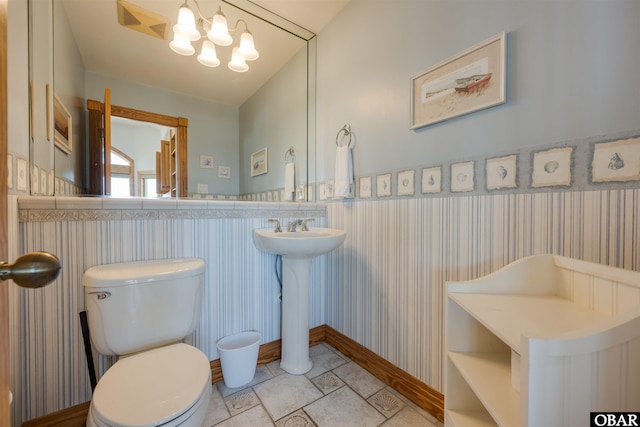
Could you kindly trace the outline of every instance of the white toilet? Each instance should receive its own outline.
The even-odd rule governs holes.
[[[170,259],[112,264],[92,267],[85,272],[82,282],[85,288],[88,323],[92,342],[97,351],[104,355],[116,355],[120,358],[100,379],[94,391],[87,421],[88,427],[153,426],[180,427],[200,426],[206,414],[211,392],[211,371],[208,357],[197,348],[180,342],[194,331],[200,318],[205,264],[201,259]]]

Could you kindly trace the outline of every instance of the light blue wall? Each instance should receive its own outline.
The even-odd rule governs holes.
[[[16,158],[28,159],[29,155],[29,106],[27,101],[29,97],[28,43],[26,24],[28,20],[28,5],[26,1],[18,0],[10,0],[8,4],[8,13],[11,17],[7,22],[7,31],[8,35],[7,52],[8,59],[7,76],[8,83],[7,87],[8,107],[8,153],[15,157],[13,165],[14,169]],[[15,193],[16,183],[13,182],[13,189]]]
[[[104,100],[104,88],[111,88],[111,104],[172,116],[183,117],[189,119],[188,134],[188,193],[196,192],[198,183],[208,184],[210,193],[236,195],[239,191],[238,174],[231,173],[231,179],[222,179],[217,177],[217,165],[229,166],[237,172],[239,163],[238,152],[238,108],[185,96],[176,93],[137,84],[93,73],[86,73],[86,99]],[[200,169],[199,164],[200,155],[214,156],[214,169]]]
[[[56,94],[72,116],[72,152],[68,153],[56,148],[54,154],[55,175],[80,186],[88,187],[88,171],[86,166],[88,162],[88,156],[85,131],[86,125],[85,118],[86,104],[84,96],[85,76],[85,69],[78,49],[70,29],[66,14],[61,2],[53,2],[53,9],[54,51],[54,89]]]
[[[357,137],[357,145],[354,151],[356,175],[365,175],[451,161],[481,158],[518,149],[633,130],[640,127],[640,87],[637,83],[640,67],[637,43],[640,38],[640,1],[526,1],[492,0],[473,1],[377,0],[352,0],[318,36],[318,112],[319,180],[333,179],[336,132],[346,123],[350,123]],[[410,78],[503,31],[507,33],[507,100],[506,104],[414,131],[410,130]]]
[[[303,48],[273,77],[240,108],[240,192],[244,194],[276,189],[284,187],[284,154],[292,146],[296,154],[296,175],[297,183],[306,183],[307,141],[307,49]],[[268,174],[252,177],[250,167],[250,155],[268,146]]]

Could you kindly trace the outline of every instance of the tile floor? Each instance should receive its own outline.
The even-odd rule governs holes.
[[[214,384],[211,402],[204,426],[229,427],[259,427],[263,426],[294,427],[312,426],[323,427],[416,426],[443,427],[435,418],[412,403],[332,347],[323,343],[310,348],[313,369],[304,375],[290,375],[279,368],[279,361],[257,367],[253,381],[245,387],[230,389],[225,386],[223,381]]]

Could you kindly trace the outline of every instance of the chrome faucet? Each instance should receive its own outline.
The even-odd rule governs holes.
[[[296,220],[289,222],[288,227],[288,231],[291,232],[297,232],[296,227],[299,225],[303,226],[304,224],[304,223],[301,219],[297,219],[299,220]]]
[[[289,222],[288,227],[288,231],[291,232],[296,232],[297,230],[296,231],[297,226],[301,226],[300,230],[303,231],[309,231],[307,223],[315,221],[314,220],[316,219],[312,218],[311,218],[303,220],[299,219]]]
[[[282,232],[281,226],[280,225],[280,221],[277,219],[275,219],[271,218],[273,219],[268,219],[267,222],[271,223],[275,223],[274,233],[278,233]]]

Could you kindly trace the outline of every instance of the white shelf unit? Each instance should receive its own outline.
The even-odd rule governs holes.
[[[589,425],[590,411],[637,411],[640,406],[640,273],[554,255],[536,255],[516,261],[485,277],[463,282],[449,282],[445,305],[445,425],[463,427],[481,426],[566,427]]]

